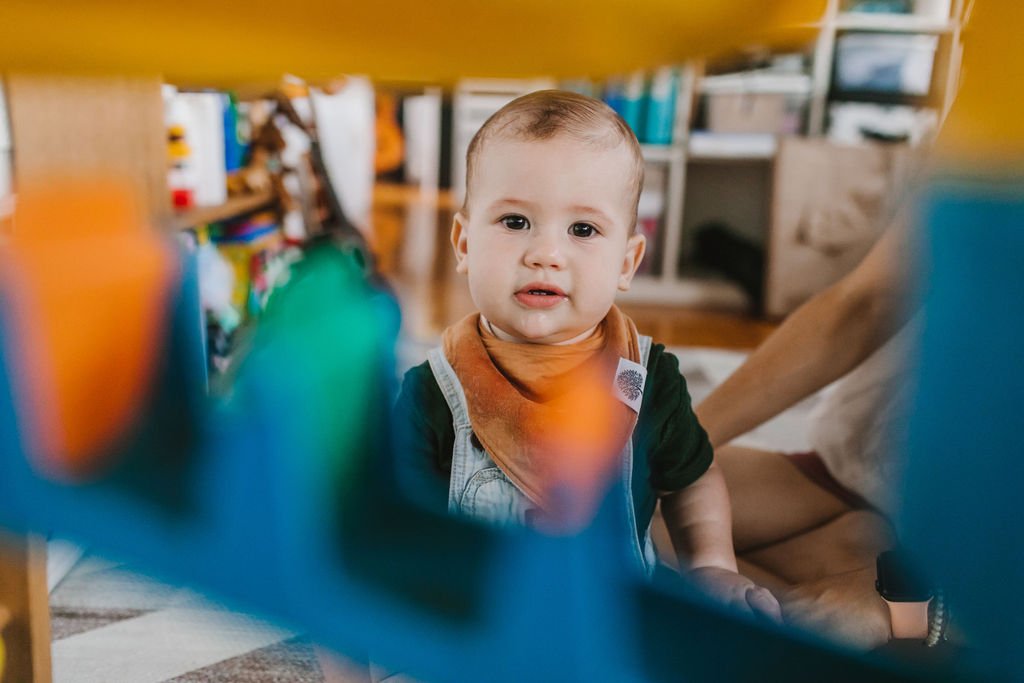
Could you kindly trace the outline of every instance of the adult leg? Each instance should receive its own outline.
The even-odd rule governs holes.
[[[739,554],[781,541],[823,525],[851,509],[849,505],[811,481],[780,453],[726,445],[716,451],[716,461],[724,474],[729,491],[732,507],[734,545]]]
[[[871,648],[885,643],[890,633],[888,611],[874,589],[874,561],[877,554],[891,545],[894,536],[886,520],[875,512],[854,509],[810,480],[781,454],[736,447],[725,447],[715,455],[725,475],[732,503],[734,536],[741,572],[772,590],[781,603],[785,620],[836,638],[854,647]]]
[[[850,510],[849,506],[808,479],[783,454],[740,447],[727,446],[716,451],[716,460],[725,477],[731,500],[734,543],[743,573],[766,587],[780,586],[791,581],[785,568],[760,566],[759,558],[746,556],[751,552],[768,547],[821,526]],[[658,508],[652,526],[652,533],[662,561],[676,567],[675,556]]]
[[[781,541],[749,551],[743,555],[746,560],[794,584],[801,584],[869,567],[873,568],[876,556],[893,545],[893,533],[887,521],[880,514],[867,510],[851,510],[819,526]]]
[[[780,602],[785,620],[833,637],[855,647],[870,648],[884,644],[890,636],[889,611],[875,589],[875,559],[878,553],[891,547],[894,537],[888,522],[879,514],[866,510],[852,510],[810,531],[748,553],[744,560],[761,571],[778,576],[790,585],[773,590]]]

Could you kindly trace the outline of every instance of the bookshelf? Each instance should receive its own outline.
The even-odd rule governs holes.
[[[646,165],[663,165],[665,174],[665,204],[658,232],[653,242],[648,244],[648,258],[655,257],[654,273],[636,275],[630,290],[619,295],[622,301],[636,303],[657,303],[715,307],[724,304],[727,309],[734,301],[728,283],[705,287],[703,281],[678,276],[675,260],[683,242],[681,230],[685,199],[681,190],[686,184],[687,162],[692,107],[698,77],[694,66],[688,64],[680,68],[676,85],[675,101],[676,105],[672,123],[672,143],[665,145],[640,145]]]
[[[817,26],[818,36],[815,46],[812,80],[812,94],[808,125],[809,135],[821,135],[825,130],[837,40],[840,35],[850,32],[933,35],[939,36],[932,77],[932,86],[941,120],[949,110],[955,95],[961,60],[962,46],[961,42],[962,22],[968,0],[916,0],[913,4],[913,11],[905,14],[891,13],[844,11],[839,0],[827,0],[825,15]]]
[[[660,262],[659,275],[638,276],[633,288],[622,298],[637,303],[683,305],[737,311],[749,310],[748,298],[737,286],[681,264],[689,254],[693,230],[710,219],[731,217],[749,227],[746,235],[759,234],[765,247],[765,304],[771,287],[772,260],[780,257],[776,241],[771,238],[780,214],[772,204],[777,201],[778,159],[785,135],[763,133],[722,133],[688,129],[677,127],[674,145],[643,150],[647,162],[678,165],[669,179],[667,208],[662,226],[663,235],[655,246]],[[693,104],[699,96],[720,93],[770,94],[806,98],[806,120],[802,133],[810,139],[826,136],[830,105],[837,95],[832,89],[837,43],[845,33],[934,36],[937,43],[927,104],[918,105],[935,109],[941,122],[953,103],[960,69],[962,18],[969,0],[914,0],[911,12],[904,14],[851,11],[843,0],[827,0],[824,17],[812,27],[817,33],[808,52],[810,73],[777,75],[753,72],[701,78],[702,64],[688,65],[688,77],[678,99],[677,121],[693,122]],[[781,316],[781,309],[766,308],[767,315]]]
[[[778,137],[773,134],[750,133],[744,134],[721,134],[702,132],[695,132],[690,135],[686,158],[697,161],[732,160],[772,160],[778,150]]]
[[[661,189],[659,224],[647,247],[652,266],[635,277],[633,287],[620,298],[631,303],[688,306],[737,312],[750,311],[753,303],[741,287],[692,262],[697,229],[716,223],[738,228],[737,234],[764,250],[763,304],[768,300],[773,260],[781,257],[773,235],[780,214],[776,210],[778,174],[791,172],[776,163],[789,138],[822,138],[826,135],[830,104],[840,96],[833,89],[836,50],[847,33],[901,36],[934,36],[937,44],[929,92],[940,121],[953,101],[960,63],[960,21],[966,0],[914,0],[913,11],[905,14],[858,12],[852,1],[828,0],[821,20],[808,27],[815,29],[802,69],[774,69],[704,76],[704,63],[694,62],[679,66],[671,144],[641,144],[649,176],[658,175]],[[464,181],[463,158],[470,138],[489,115],[518,95],[557,85],[551,80],[522,81],[473,79],[458,84],[453,101],[452,189],[458,202]],[[692,131],[698,113],[695,104],[705,96],[709,121],[712,97],[732,108],[736,130],[743,131],[745,108],[759,105],[755,98],[763,95],[774,99],[781,132],[728,132],[725,125]],[[563,86],[574,90],[579,84],[571,81]],[[768,315],[783,315],[778,307]],[[799,102],[798,111],[789,107]]]

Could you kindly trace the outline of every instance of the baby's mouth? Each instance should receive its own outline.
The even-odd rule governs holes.
[[[520,304],[528,308],[549,308],[554,306],[568,298],[565,292],[555,286],[539,283],[531,283],[516,291],[514,297]]]

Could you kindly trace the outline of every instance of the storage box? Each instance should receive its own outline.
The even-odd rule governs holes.
[[[774,93],[738,93],[734,94],[722,93],[707,96],[707,123],[709,131],[721,133],[765,133],[782,132],[791,125],[787,117],[786,95]]]
[[[932,81],[932,74],[939,38],[932,35],[861,33],[855,32],[839,35],[836,45],[834,88],[841,95],[860,93],[914,97],[923,97],[929,95]]]
[[[706,124],[709,131],[719,133],[750,133],[795,134],[801,131],[810,92],[810,77],[801,73],[775,73],[755,71],[709,77],[703,80],[701,90],[706,98]]]

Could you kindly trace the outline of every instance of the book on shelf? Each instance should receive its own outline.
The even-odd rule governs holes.
[[[667,145],[673,142],[678,87],[680,75],[677,67],[661,67],[650,75],[640,70],[621,77],[615,77],[609,80],[604,91],[604,101],[624,119],[642,144]]]
[[[679,75],[678,70],[672,67],[662,67],[654,72],[647,95],[646,116],[643,143],[659,145],[667,145],[672,143],[675,120]]]
[[[172,136],[183,136],[178,143],[175,162],[169,170],[169,181],[172,191],[178,191],[177,205],[183,208],[217,206],[227,202],[228,152],[226,126],[232,115],[228,96],[219,92],[182,92],[171,86],[164,86],[165,121]],[[241,152],[236,135],[231,137],[232,164],[240,162]]]

